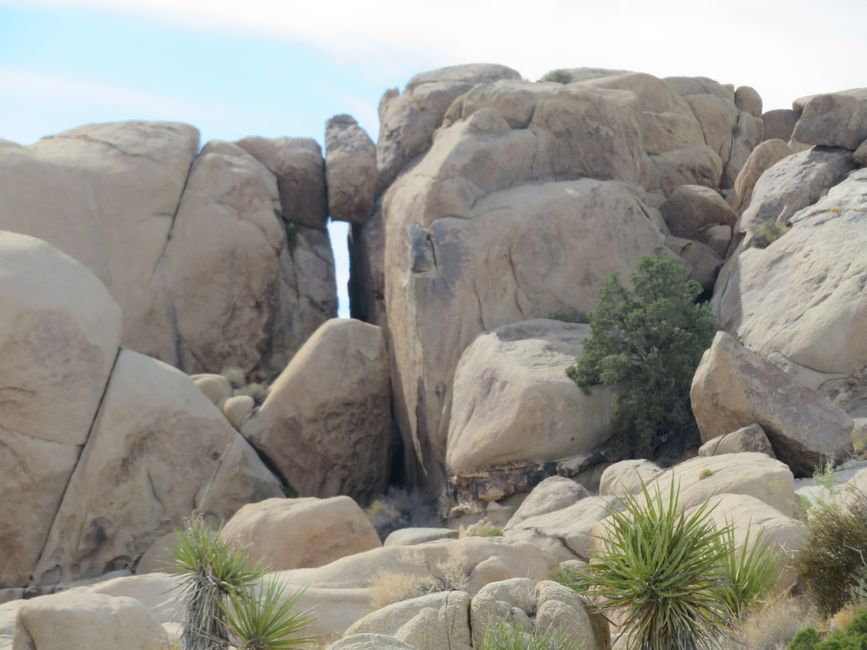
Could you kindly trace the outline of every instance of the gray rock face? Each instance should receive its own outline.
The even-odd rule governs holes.
[[[327,199],[325,179],[325,168],[320,146],[315,140],[308,138],[289,138],[285,137],[270,139],[254,136],[241,139],[236,144],[255,158],[275,175],[282,209],[282,217],[286,221],[313,228],[325,229],[327,213]]]
[[[326,125],[326,176],[328,191],[328,210],[332,219],[354,223],[364,223],[371,217],[377,177],[376,148],[372,140],[350,115],[339,115],[330,119]]]
[[[756,422],[764,429],[778,458],[784,461],[797,475],[809,475],[827,459],[840,460],[851,447],[851,433],[854,423],[846,414],[821,395],[796,383],[790,376],[741,345],[730,335],[720,331],[704,355],[694,377],[691,392],[692,407],[704,442]]]
[[[296,222],[323,225],[320,208],[315,205],[323,190],[321,158],[313,141],[246,139],[243,143],[256,157],[237,146],[213,141],[198,155],[198,133],[193,127],[172,123],[130,122],[87,126],[44,139],[29,147],[0,147],[0,227],[42,238],[79,261],[101,279],[124,313],[123,345],[191,372],[217,372],[234,365],[259,378],[273,376],[317,326],[337,312],[333,262],[327,232],[300,225],[287,230],[282,213],[287,206]]]
[[[739,215],[750,205],[755,184],[764,172],[784,158],[794,153],[787,143],[780,139],[767,139],[754,148],[738,175],[734,185],[731,201],[732,206]]]
[[[773,458],[775,457],[772,447],[763,429],[756,423],[726,434],[709,440],[699,447],[698,456],[711,456],[730,453],[753,452],[764,453]]]
[[[794,128],[793,139],[807,144],[844,148],[853,151],[867,138],[867,88],[861,88],[812,96],[804,104],[803,111]]]
[[[749,86],[741,86],[736,89],[734,99],[737,108],[750,114],[754,117],[758,118],[762,118],[762,100],[758,92],[753,88]]]
[[[765,112],[762,116],[763,122],[763,140],[779,139],[788,142],[792,137],[795,125],[801,114],[791,109],[777,109]]]

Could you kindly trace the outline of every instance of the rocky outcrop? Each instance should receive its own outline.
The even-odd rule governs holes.
[[[239,545],[250,559],[270,571],[322,566],[340,558],[380,547],[381,543],[372,524],[358,505],[348,497],[342,496],[327,499],[307,498],[275,498],[245,505],[236,512],[220,531],[223,539]]]
[[[734,191],[731,200],[732,207],[740,215],[750,204],[754,187],[756,183],[763,173],[784,158],[794,153],[787,143],[779,139],[767,139],[755,147],[735,180]]]
[[[41,140],[30,147],[3,147],[0,151],[0,228],[36,236],[60,248],[96,274],[122,308],[124,319],[123,344],[190,372],[217,372],[231,365],[262,377],[275,375],[309,334],[336,311],[333,263],[327,232],[301,224],[314,222],[322,227],[300,192],[294,195],[303,205],[290,205],[300,222],[285,221],[277,176],[296,179],[284,193],[296,190],[300,182],[322,186],[308,162],[298,162],[299,152],[315,159],[307,144],[296,147],[280,142],[244,141],[265,164],[239,146],[218,142],[209,143],[198,156],[198,132],[190,126],[171,123],[128,122],[83,127]],[[293,177],[296,162],[305,172]]]
[[[730,453],[753,452],[763,453],[771,457],[775,457],[771,444],[761,426],[753,424],[727,434],[710,439],[701,446],[698,451],[698,456],[711,456]]]
[[[610,412],[611,392],[605,387],[595,388],[586,396],[564,372],[582,354],[582,343],[589,334],[589,326],[552,320],[539,319],[511,324],[479,336],[464,351],[455,371],[453,389],[454,395],[447,442],[446,463],[450,472],[460,472],[516,461],[545,462],[588,452],[601,444],[613,433]]]
[[[34,574],[36,585],[51,585],[97,575],[119,569],[134,569],[140,557],[161,537],[175,530],[194,509],[216,522],[226,519],[244,504],[280,495],[280,486],[248,444],[186,375],[163,363],[131,351],[121,351],[93,427],[65,493]]]
[[[0,489],[5,496],[0,502],[0,521],[4,522],[0,543],[0,587],[26,586],[88,434],[111,372],[122,333],[120,308],[95,276],[76,261],[42,241],[22,235],[0,232],[0,352],[4,361],[0,366]]]
[[[763,141],[778,139],[788,142],[792,137],[795,125],[801,113],[791,109],[777,109],[765,112],[762,116],[763,122]]]
[[[511,518],[507,522],[505,529],[512,528],[527,519],[565,508],[582,499],[590,496],[590,492],[582,485],[572,480],[558,476],[552,476],[539,483],[522,502]]]
[[[702,358],[693,380],[691,394],[693,410],[704,442],[757,422],[770,438],[776,456],[785,462],[799,475],[808,475],[830,458],[840,460],[851,446],[852,420],[825,397],[796,383],[789,375],[741,345],[730,335],[720,331]]]
[[[330,119],[326,125],[326,175],[328,190],[328,205],[329,215],[336,220],[362,224],[370,218],[375,194],[377,173],[376,148],[372,140],[350,115],[339,115]]]
[[[613,463],[605,469],[600,479],[599,494],[603,496],[616,496],[621,497],[640,493],[650,482],[663,472],[655,463],[644,459],[633,459]]]
[[[242,432],[300,495],[326,497],[346,494],[359,499],[384,491],[387,479],[390,434],[389,369],[384,337],[379,327],[348,319],[332,319],[324,324],[314,333],[271,386],[267,397],[257,413],[242,424]]]
[[[803,110],[795,126],[793,134],[794,139],[805,144],[838,147],[854,151],[867,137],[867,88],[861,88],[812,96],[803,100]]]
[[[26,602],[17,611],[13,644],[14,650],[67,650],[71,649],[106,650],[149,648],[156,647],[165,640],[165,632],[140,601],[127,597],[113,597],[101,594],[68,592],[34,599]]]

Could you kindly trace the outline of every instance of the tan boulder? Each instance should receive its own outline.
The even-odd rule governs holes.
[[[387,479],[390,426],[389,399],[389,368],[383,333],[379,327],[349,319],[332,319],[324,324],[314,333],[271,386],[268,396],[256,414],[242,425],[243,433],[301,495],[326,497],[344,494],[360,498],[384,491]]]
[[[732,227],[725,225],[712,225],[706,229],[703,238],[705,242],[720,258],[725,259],[727,256],[728,249],[732,239]]]
[[[803,111],[794,127],[793,138],[797,141],[813,145],[820,145],[855,150],[867,137],[867,88],[854,89],[812,96],[804,102]]]
[[[225,525],[221,533],[224,540],[239,544],[253,561],[259,562],[269,571],[322,566],[342,557],[380,547],[381,543],[374,528],[360,507],[349,497],[340,496],[327,499],[309,498],[282,499],[274,498],[245,505],[239,509]]]
[[[347,636],[329,645],[326,650],[415,650],[414,647],[407,644],[390,635],[364,633]]]
[[[762,118],[762,99],[758,92],[753,88],[749,86],[740,86],[735,90],[734,101],[738,109],[744,111],[757,118]]]
[[[27,236],[0,231],[0,352],[4,361],[0,365],[0,490],[5,496],[0,502],[0,521],[4,522],[4,532],[0,537],[0,587],[26,586],[83,445],[87,439],[120,344],[122,329],[120,309],[101,282],[83,265],[43,241]]]
[[[689,269],[691,278],[697,282],[706,290],[711,290],[714,286],[718,274],[723,264],[722,260],[711,247],[699,241],[671,236],[665,238],[666,247],[683,260]]]
[[[540,548],[558,562],[576,559],[589,560],[594,546],[594,531],[598,523],[609,516],[612,510],[618,507],[618,501],[616,497],[592,496],[581,499],[569,506],[554,511],[528,518],[511,527],[505,533],[508,540],[528,542]]]
[[[225,400],[221,405],[221,409],[226,418],[235,429],[240,430],[244,422],[252,416],[255,405],[255,401],[252,396],[244,395],[237,395]]]
[[[660,210],[671,233],[679,237],[701,240],[708,227],[715,225],[724,225],[733,226],[737,220],[737,215],[717,191],[703,186],[683,185],[676,189],[661,206]]]
[[[735,180],[732,201],[732,206],[739,215],[750,205],[754,186],[763,173],[784,158],[794,153],[787,143],[779,139],[767,139],[755,147]]]
[[[697,457],[681,463],[662,473],[647,487],[651,495],[655,495],[657,490],[666,499],[673,485],[679,489],[679,505],[684,511],[702,503],[712,496],[725,493],[751,496],[776,509],[788,517],[793,516],[796,500],[794,489],[794,477],[786,465],[761,453],[746,452],[706,457]]]
[[[328,120],[326,127],[326,159],[325,163],[328,192],[328,212],[332,219],[357,223],[365,223],[371,217],[377,180],[377,161],[376,146],[367,134],[350,115],[337,115]]]
[[[565,508],[584,498],[589,497],[590,493],[583,485],[565,477],[551,476],[538,484],[523,501],[504,527],[507,530],[517,525],[526,519]]]
[[[69,650],[73,649],[102,650],[148,650],[160,644],[165,638],[164,630],[153,618],[142,603],[131,598],[68,592],[29,600],[18,609],[12,650]]]
[[[809,475],[827,459],[840,459],[851,446],[851,432],[854,425],[850,417],[818,393],[798,384],[788,375],[739,343],[729,334],[718,332],[711,346],[704,354],[695,374],[691,389],[691,403],[704,442],[754,423],[759,424],[766,433],[778,458],[786,462],[798,475]]]
[[[708,440],[698,450],[698,456],[711,456],[730,453],[753,452],[763,453],[773,458],[775,457],[772,447],[763,429],[755,423],[727,434]]]
[[[621,497],[641,493],[643,485],[648,486],[663,470],[651,461],[643,459],[634,459],[616,462],[610,465],[605,469],[600,479],[599,494],[603,496],[616,496]]]
[[[458,530],[446,528],[413,527],[415,528],[405,528],[396,530],[390,533],[383,543],[386,546],[409,546],[448,539],[458,539]]]
[[[52,585],[134,566],[153,542],[182,525],[183,520],[195,509],[217,522],[228,517],[244,504],[280,494],[280,486],[248,444],[186,375],[160,362],[128,350],[121,351],[92,432],[68,486],[34,574],[34,585]]]
[[[723,162],[715,151],[704,144],[686,148],[678,149],[658,154],[653,153],[646,158],[641,183],[650,190],[661,190],[666,196],[671,195],[680,185],[700,185],[715,189],[719,187],[723,171]]]
[[[737,232],[753,235],[767,221],[785,223],[798,211],[815,203],[831,187],[838,183],[855,166],[848,151],[812,148],[783,158],[766,170],[754,184],[750,202],[741,215],[736,228]]]
[[[215,404],[227,399],[233,395],[233,387],[227,378],[224,375],[204,373],[203,374],[191,375],[190,378],[203,393]]]
[[[762,116],[763,124],[763,140],[779,139],[788,142],[792,137],[795,125],[800,115],[800,113],[790,109],[777,109],[764,112]]]
[[[199,131],[188,125],[165,122],[126,122],[84,126],[42,139],[29,147],[3,148],[0,152],[0,228],[40,237],[80,262],[101,279],[124,313],[124,345],[174,363],[174,334],[168,315],[161,306],[162,287],[151,284],[163,256],[186,179],[199,144]]]
[[[549,461],[588,452],[605,441],[613,432],[610,421],[611,391],[604,387],[594,388],[591,395],[585,395],[564,372],[582,353],[582,343],[589,334],[589,325],[539,319],[504,326],[486,334],[482,334],[466,348],[455,370],[452,408],[447,443],[446,464],[453,473],[516,461]]]
[[[287,221],[313,228],[324,229],[327,217],[327,203],[324,162],[319,144],[311,138],[293,138],[283,137],[271,139],[253,136],[239,140],[236,144],[255,158],[270,171],[276,178],[283,218]]]
[[[867,166],[867,139],[858,146],[858,147],[853,153],[853,159],[859,166],[863,167]]]
[[[507,625],[531,631],[533,624],[531,617],[536,612],[535,582],[527,578],[515,578],[491,583],[481,589],[473,598],[470,605],[470,623],[474,647],[482,649],[486,637],[498,626]]]

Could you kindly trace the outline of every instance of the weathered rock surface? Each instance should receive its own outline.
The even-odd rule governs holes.
[[[376,146],[367,134],[350,115],[339,115],[330,119],[326,125],[326,177],[328,192],[328,210],[332,219],[354,223],[365,223],[372,214],[377,175]]]
[[[784,369],[800,383],[838,401],[840,406],[854,413],[865,400],[859,397],[860,374],[867,363],[867,295],[863,290],[867,279],[867,260],[862,252],[867,248],[867,171],[858,170],[833,188],[817,203],[789,217],[793,228],[764,250],[749,249],[731,259],[721,273],[715,292],[713,302],[724,330],[739,334],[748,347]]]
[[[0,521],[4,522],[0,540],[0,587],[26,585],[88,433],[114,363],[122,332],[121,311],[100,281],[81,264],[43,241],[23,235],[0,231],[0,356],[0,490],[5,496],[0,502]]]
[[[665,195],[670,195],[679,186],[688,184],[705,186],[711,188],[718,188],[723,170],[723,163],[717,153],[706,145],[698,145],[692,147],[674,150],[655,155],[650,154],[645,161],[642,182],[650,190],[660,189]]]
[[[452,473],[515,461],[535,462],[553,460],[588,452],[605,441],[613,432],[610,421],[611,390],[605,387],[594,388],[591,395],[585,395],[564,372],[582,353],[582,343],[589,334],[589,325],[539,319],[502,326],[490,333],[482,334],[466,348],[455,370],[452,409],[448,434],[446,463]]]
[[[756,422],[762,427],[770,440],[777,457],[783,460],[799,475],[808,475],[827,459],[840,459],[851,446],[850,434],[854,425],[850,417],[821,395],[796,383],[789,375],[741,345],[729,334],[718,332],[709,350],[704,354],[694,377],[691,390],[692,407],[704,442]]]
[[[704,241],[704,234],[708,228],[717,225],[733,226],[737,220],[737,215],[732,208],[718,192],[704,186],[684,185],[677,188],[659,208],[670,231],[675,236]]]
[[[413,647],[389,635],[365,633],[349,635],[333,643],[327,647],[327,650],[417,650]]]
[[[648,486],[663,470],[651,461],[643,459],[632,459],[614,463],[605,469],[600,479],[599,494],[603,496],[626,496],[636,494],[642,491],[642,485]]]
[[[327,499],[309,498],[274,498],[246,505],[239,509],[225,525],[221,533],[225,540],[240,544],[252,561],[259,562],[270,571],[322,566],[342,557],[380,547],[381,544],[374,528],[360,507],[349,497],[340,496]]]
[[[243,433],[301,495],[326,497],[341,494],[361,498],[386,489],[390,427],[389,396],[389,367],[383,334],[379,327],[349,319],[331,319],[314,333],[271,386],[268,396],[257,413],[242,424]]]
[[[765,171],[754,185],[750,204],[741,215],[736,228],[736,232],[753,234],[767,221],[785,223],[799,210],[815,203],[825,191],[840,181],[854,166],[850,153],[845,151],[812,148],[786,157]]]
[[[734,101],[737,108],[748,113],[754,117],[758,118],[762,118],[762,100],[758,92],[753,88],[749,86],[740,86],[735,90]]]
[[[767,139],[754,148],[737,177],[734,184],[734,191],[731,201],[732,206],[739,215],[750,205],[754,186],[763,173],[784,158],[794,153],[787,143],[779,139]]]
[[[867,139],[853,152],[853,159],[859,166],[863,167],[867,166]]]
[[[701,446],[698,451],[698,456],[713,456],[722,454],[748,452],[758,452],[763,453],[773,458],[775,457],[772,447],[763,429],[758,424],[752,424],[727,434],[710,439]]]
[[[462,591],[445,591],[421,596],[389,605],[366,616],[351,626],[347,631],[347,635],[368,633],[392,636],[420,650],[439,650],[446,648],[457,650],[471,650],[471,635],[469,625],[470,596]]]
[[[292,138],[284,137],[271,139],[254,136],[239,140],[236,144],[256,159],[273,173],[276,178],[282,212],[282,218],[286,221],[313,228],[325,229],[327,216],[327,199],[325,179],[325,168],[320,146],[315,140],[308,138]]]
[[[92,650],[143,649],[155,647],[165,639],[164,630],[150,614],[142,603],[132,598],[69,592],[34,599],[26,602],[17,611],[13,650],[58,650],[85,649]]]
[[[777,109],[763,113],[762,117],[763,121],[763,140],[779,139],[787,142],[791,139],[795,125],[801,114],[791,109]]]
[[[861,88],[811,96],[804,104],[802,113],[794,127],[793,139],[807,144],[837,147],[854,150],[867,138],[867,88]]]
[[[191,372],[218,372],[229,366],[240,366],[249,374],[273,376],[316,327],[337,312],[333,265],[327,232],[298,226],[294,242],[286,242],[275,175],[243,149],[227,143],[211,142],[198,157],[198,133],[193,127],[175,123],[127,122],[86,126],[46,138],[29,147],[3,147],[0,157],[0,227],[42,238],[78,260],[98,276],[121,307],[124,317],[123,344]],[[254,148],[263,161],[286,172],[277,143]]]
[[[419,527],[417,528],[407,528],[396,530],[390,533],[383,543],[386,546],[409,546],[448,539],[458,539],[458,530],[447,528],[439,528]]]
[[[226,519],[244,504],[281,494],[279,485],[249,445],[186,375],[160,362],[125,349],[120,354],[90,436],[65,493],[33,578],[36,585],[49,585],[97,575],[121,568],[134,568],[139,558],[157,539],[179,527],[194,508],[215,521]]]
[[[527,519],[565,508],[582,499],[590,496],[590,492],[582,485],[568,478],[557,476],[552,476],[539,483],[523,501],[512,517],[508,521],[504,529],[512,528]]]

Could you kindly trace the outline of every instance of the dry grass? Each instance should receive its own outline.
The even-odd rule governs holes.
[[[723,650],[785,650],[788,643],[800,629],[808,625],[814,625],[817,617],[806,600],[781,596],[754,612],[740,623],[738,627],[731,630],[732,638],[723,644]]]
[[[371,591],[371,609],[376,610],[391,604],[423,595],[440,592],[466,590],[468,583],[467,557],[462,553],[450,553],[447,557],[428,568],[423,553],[407,549],[401,559],[405,562],[417,566],[417,570],[392,571],[387,569],[380,573]]]

